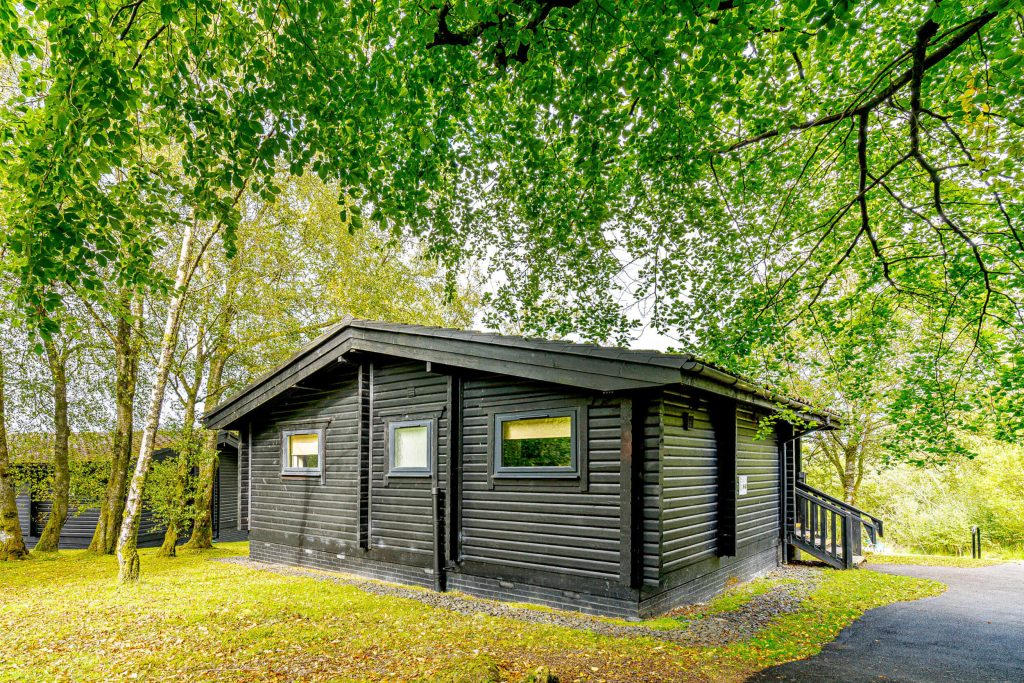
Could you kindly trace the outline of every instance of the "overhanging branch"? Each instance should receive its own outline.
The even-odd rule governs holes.
[[[463,30],[453,30],[448,22],[452,6],[446,2],[437,13],[437,26],[432,41],[427,47],[431,48],[444,45],[467,46],[474,44],[486,30],[497,26],[517,24],[521,18],[508,14],[499,14],[496,20],[481,21]],[[543,0],[537,3],[538,8],[536,12],[525,24],[525,28],[535,35],[554,9],[559,8],[571,8],[578,4],[581,0]],[[510,58],[523,63],[527,62],[530,44],[520,43],[515,52],[510,55],[505,54],[503,46],[499,43],[496,49],[498,61],[503,63]]]
[[[726,148],[724,152],[730,152],[774,138],[791,131],[798,132],[834,123],[870,112],[911,83],[915,66],[912,66],[885,88],[872,96],[862,104],[799,124],[787,129],[777,128],[739,141]],[[940,63],[977,33],[997,16],[999,12],[987,12],[964,24],[957,30],[938,48],[931,53],[926,55],[919,65],[926,70]],[[922,25],[922,29],[929,24],[938,29],[937,25],[929,20]]]

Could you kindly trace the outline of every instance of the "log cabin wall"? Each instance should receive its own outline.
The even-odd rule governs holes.
[[[777,438],[773,432],[762,439],[757,438],[758,413],[743,405],[732,407],[710,397],[677,391],[665,391],[660,402],[661,433],[658,459],[660,563],[657,582],[646,580],[641,598],[640,613],[643,617],[661,613],[676,605],[705,600],[719,593],[729,581],[751,579],[782,564],[779,518],[781,487]],[[723,549],[722,537],[736,539]],[[722,499],[734,508],[723,513]],[[722,469],[731,472],[727,480],[720,476]],[[723,440],[723,426],[733,433]],[[722,486],[734,487],[723,497]],[[746,492],[741,492],[740,480],[745,479]],[[721,415],[713,411],[726,411],[724,426]],[[723,531],[723,523],[733,527]]]
[[[372,577],[594,613],[631,617],[645,616],[714,595],[732,579],[749,579],[779,564],[784,513],[778,436],[757,439],[757,421],[776,404],[733,378],[687,357],[365,321],[348,321],[324,335],[279,368],[206,416],[211,426],[241,430],[239,524],[250,526],[253,558],[357,573]],[[571,416],[572,464],[528,471],[499,464],[503,424],[536,417]],[[323,431],[322,469],[313,476],[295,476],[282,468],[284,431],[302,425]],[[393,471],[388,440],[410,424],[429,427],[430,467]]]

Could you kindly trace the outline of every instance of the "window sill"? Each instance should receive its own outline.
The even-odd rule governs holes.
[[[524,479],[528,479],[532,480],[539,479],[544,479],[577,480],[581,477],[578,471],[566,471],[562,472],[556,471],[528,472],[510,471],[498,471],[492,474],[493,479],[509,480]]]
[[[322,471],[318,470],[285,470],[281,472],[281,476],[287,478],[312,479],[317,479],[322,477]]]

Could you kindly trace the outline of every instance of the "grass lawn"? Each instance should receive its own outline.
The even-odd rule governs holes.
[[[348,585],[250,570],[210,559],[247,554],[246,544],[225,544],[214,551],[168,559],[155,558],[151,549],[142,551],[142,582],[131,588],[116,587],[116,560],[73,551],[16,563],[0,563],[0,681],[108,680],[207,681],[517,681],[543,665],[564,681],[661,681],[738,680],[751,671],[814,653],[867,608],[942,592],[941,583],[863,571],[829,572],[799,612],[783,616],[750,641],[716,649],[686,648],[649,637],[616,638],[573,629],[484,616],[467,617],[402,598],[373,596]],[[709,605],[708,610],[734,609],[753,591],[745,587]]]
[[[866,557],[866,564],[895,564],[970,568],[971,567],[983,567],[1001,564],[1007,561],[999,558],[985,558],[977,559],[961,556],[921,555],[908,554],[871,554]]]

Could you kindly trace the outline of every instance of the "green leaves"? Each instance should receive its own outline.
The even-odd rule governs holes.
[[[0,49],[12,60],[12,96],[0,103],[3,163],[0,214],[21,308],[34,325],[43,294],[57,283],[100,296],[93,284],[114,278],[159,288],[151,263],[157,238],[187,219],[224,227],[224,249],[234,254],[243,190],[270,202],[278,194],[277,173],[312,171],[357,201],[340,216],[347,229],[359,230],[361,211],[397,234],[422,239],[425,251],[454,270],[483,261],[494,279],[489,322],[532,333],[625,341],[643,320],[738,367],[809,320],[852,281],[864,297],[884,296],[951,325],[927,327],[944,363],[960,368],[977,350],[962,340],[1021,333],[1021,248],[1022,36],[1011,16],[1000,14],[959,42],[958,32],[1006,4],[945,1],[929,8],[901,1],[870,4],[821,0],[701,2],[672,10],[642,4],[461,2],[445,9],[361,0],[342,6],[299,0],[285,10],[277,3],[101,3],[93,11],[63,0],[46,0],[21,12],[0,4]],[[940,201],[909,146],[909,47],[927,16],[940,23],[921,84],[921,157],[940,171]],[[875,98],[868,114],[866,231],[858,204],[861,173],[852,111]]]

